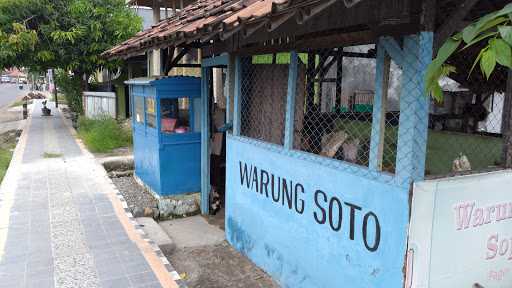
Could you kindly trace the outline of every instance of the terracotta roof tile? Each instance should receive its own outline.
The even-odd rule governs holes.
[[[283,19],[288,19],[297,12],[295,8],[309,6],[321,7],[323,8],[336,1],[330,0],[198,0],[170,18],[166,19],[146,30],[136,34],[135,36],[103,53],[106,58],[125,57],[148,50],[153,47],[172,46],[195,41],[208,41],[215,38],[224,39],[228,38],[243,28],[252,31],[244,34],[248,36],[261,27],[267,27],[261,22],[270,22],[273,30],[283,23]]]

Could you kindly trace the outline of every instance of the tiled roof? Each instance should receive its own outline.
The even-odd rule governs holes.
[[[230,38],[234,33],[241,32],[242,37],[247,37],[259,29],[265,27],[270,33],[292,17],[296,17],[298,23],[302,23],[305,19],[309,18],[340,0],[198,0],[170,18],[164,20],[150,28],[137,34],[130,39],[114,47],[102,54],[108,58],[125,57],[159,47],[176,46],[198,42],[204,43],[216,39],[224,40]],[[343,0],[347,7],[364,0]]]

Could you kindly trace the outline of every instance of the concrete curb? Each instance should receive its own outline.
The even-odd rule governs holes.
[[[76,136],[76,132],[65,117],[64,118],[63,113],[59,108],[59,115],[70,132],[74,137],[77,144],[84,155],[93,159],[97,166],[101,167],[102,175],[109,184],[110,188],[115,192],[115,198],[113,197],[119,203],[112,203],[115,204],[119,204],[124,211],[124,213],[132,227],[145,244],[149,246],[153,254],[159,259],[160,263],[166,270],[170,278],[176,285],[169,286],[163,285],[165,287],[171,287],[176,286],[182,288],[187,288],[185,283],[157,245],[153,240],[149,239],[148,235],[142,230],[142,226],[136,221],[129,209],[126,201],[123,196],[108,176],[106,170],[94,156]],[[148,264],[154,268],[151,262],[148,258]],[[138,247],[143,252],[145,251],[144,247]],[[154,269],[153,270],[158,277],[158,271]]]

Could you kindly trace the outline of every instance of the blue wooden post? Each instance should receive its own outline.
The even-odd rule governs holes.
[[[203,67],[201,70],[201,141],[201,212],[206,215],[209,214],[209,195],[210,191],[209,154],[209,120],[209,100],[210,96],[208,87],[210,78],[211,68]]]
[[[241,92],[242,70],[241,56],[236,56],[235,61],[235,81],[234,86],[233,119],[233,136],[240,136],[240,124],[241,96]]]
[[[155,101],[154,105],[155,111],[155,128],[157,132],[158,138],[159,147],[162,148],[163,146],[162,140],[161,125],[160,100],[157,94],[155,92]]]
[[[295,105],[295,101],[297,86],[297,82],[298,56],[295,50],[290,53],[290,60],[288,76],[287,98],[286,107],[285,129],[284,134],[284,145],[285,149],[293,149],[294,133],[294,127]]]
[[[379,41],[377,49],[376,68],[375,91],[372,119],[372,127],[370,149],[369,168],[374,171],[380,171],[382,168],[383,151],[387,103],[387,92],[389,80],[389,70],[390,60],[382,41]]]
[[[393,60],[398,66],[403,67],[404,63],[405,53],[408,53],[402,50],[397,42],[391,37],[381,37],[379,40],[379,45],[385,49],[387,53]]]
[[[433,32],[421,32],[420,34],[408,36],[404,38],[403,61],[402,88],[400,96],[400,115],[398,135],[398,144],[396,173],[400,184],[407,185],[414,181],[424,179],[425,168],[429,110],[429,99],[424,92],[424,77],[428,64],[432,61]]]
[[[226,86],[227,86],[226,101],[226,123],[232,123],[231,104],[231,98],[233,97],[232,84],[234,76],[234,59],[231,54],[230,56],[228,53],[227,63]]]

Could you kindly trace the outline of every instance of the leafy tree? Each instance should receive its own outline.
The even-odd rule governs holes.
[[[439,79],[444,76],[448,76],[456,71],[455,67],[446,63],[454,53],[461,52],[475,45],[482,45],[482,47],[477,55],[469,74],[473,71],[478,64],[483,75],[488,79],[495,70],[496,66],[499,65],[512,69],[512,3],[507,5],[502,9],[486,15],[448,39],[439,50],[437,56],[429,66],[425,78],[425,85],[426,93],[439,102],[443,100],[443,93],[439,83]]]
[[[106,68],[113,68],[121,64],[116,61],[109,61],[99,56],[102,52],[127,39],[139,31],[142,26],[142,21],[134,12],[127,7],[124,0],[0,0],[0,67],[4,68],[15,67],[25,67],[30,70],[41,71],[52,68],[61,69],[60,78],[64,81],[63,77],[69,77],[71,81],[80,83],[77,97],[81,98],[79,93],[86,87],[88,76],[99,69]]]

